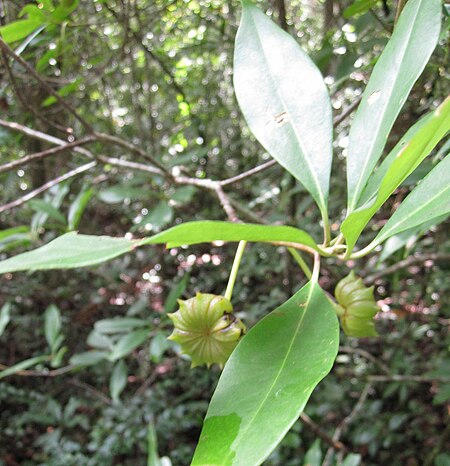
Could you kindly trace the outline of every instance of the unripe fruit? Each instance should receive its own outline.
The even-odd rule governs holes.
[[[206,363],[208,367],[216,363],[223,366],[233,351],[239,340],[246,330],[245,325],[231,313],[233,309],[229,300],[222,296],[210,294],[197,293],[196,297],[184,301],[178,300],[180,307],[177,312],[168,314],[174,325],[174,330],[168,338],[180,344],[183,353],[192,357],[192,368]]]
[[[353,270],[349,275],[340,281],[337,285],[335,291],[335,296],[339,304],[337,311],[344,331],[348,336],[359,337],[377,336],[373,318],[379,310],[379,308],[374,298],[373,293],[374,287],[366,287],[363,283],[362,279],[355,276]]]

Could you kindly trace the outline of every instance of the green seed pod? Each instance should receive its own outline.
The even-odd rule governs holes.
[[[209,367],[215,363],[223,366],[231,354],[246,329],[244,324],[232,314],[232,306],[229,300],[222,296],[210,294],[197,293],[196,297],[184,301],[178,300],[180,307],[178,311],[168,315],[174,324],[174,330],[168,338],[180,344],[183,352],[192,358],[192,368],[204,364]]]
[[[349,275],[340,281],[337,285],[335,291],[335,296],[339,304],[337,307],[337,313],[340,319],[342,327],[346,335],[356,337],[366,337],[379,335],[376,331],[373,319],[379,310],[379,308],[374,298],[373,293],[374,287],[366,287],[363,283],[362,279],[355,276],[353,270]]]

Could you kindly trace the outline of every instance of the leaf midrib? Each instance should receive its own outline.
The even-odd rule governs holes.
[[[320,207],[326,208],[326,204],[324,196],[322,192],[321,186],[318,180],[314,171],[311,167],[311,163],[308,157],[308,153],[305,149],[303,142],[298,133],[294,124],[293,124],[289,118],[288,123],[293,130],[298,144],[303,154],[308,167],[308,170],[313,180],[317,190],[319,198],[317,201],[320,201]],[[263,52],[264,61],[265,61],[268,69],[271,70],[270,62],[267,57],[266,52],[253,16],[253,12],[249,12],[250,18],[253,28],[256,32],[256,36],[260,45],[260,47]],[[273,85],[273,87],[282,104],[284,109],[289,116],[291,116],[290,110],[284,99],[280,93],[278,88],[271,73],[268,73],[270,79]],[[292,38],[288,33],[288,35],[292,40]]]
[[[232,445],[234,449],[240,444],[264,406],[272,392],[278,381],[286,365],[286,363],[290,355],[295,341],[299,332],[308,309],[311,298],[315,288],[315,283],[310,282],[310,289],[307,298],[304,303],[304,312],[301,317],[292,338],[285,356],[275,377],[265,397],[264,397],[255,413],[248,423],[247,426],[239,436],[240,437],[236,444]],[[227,461],[231,459],[234,454],[230,447],[229,454],[223,459],[223,466],[227,466],[228,462]]]
[[[450,190],[450,186],[447,186],[445,189],[439,192],[434,196],[430,198],[424,203],[423,203],[421,207],[405,217],[400,221],[399,221],[383,233],[383,231],[380,232],[380,236],[375,240],[379,245],[385,239],[393,234],[397,234],[410,228],[413,228],[414,226],[409,227],[404,230],[402,230],[392,233],[400,225],[405,222],[412,217],[422,211],[432,202],[437,198],[443,195],[445,195],[446,191]],[[444,214],[443,213],[436,216],[436,217],[440,217],[439,216]],[[429,220],[424,220],[427,221]]]
[[[422,0],[420,0],[415,14],[414,20],[410,22],[410,29],[408,33],[408,40],[406,41],[402,51],[399,69],[400,71],[403,67],[403,59],[407,50],[411,47],[409,46],[410,38],[414,32],[414,28],[416,24],[422,2]],[[358,181],[355,187],[354,193],[349,206],[349,211],[353,210],[357,204],[358,198],[361,195],[360,188],[363,181],[363,176],[361,176]],[[364,174],[364,181],[367,181],[366,169],[372,157],[374,145],[377,138],[373,138],[368,151],[369,157],[366,157],[361,173]],[[397,85],[398,80],[401,73],[399,71],[395,78],[392,86],[389,95],[392,95],[393,91]],[[387,99],[386,104],[383,110],[383,115],[387,114],[386,113],[386,108],[389,106],[391,99]],[[384,118],[380,118],[377,125],[376,130],[377,134]],[[381,150],[380,156],[382,152]]]

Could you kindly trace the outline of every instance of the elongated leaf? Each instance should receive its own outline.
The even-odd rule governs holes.
[[[57,238],[41,248],[15,256],[4,261],[0,262],[0,273],[11,272],[25,270],[40,270],[47,269],[83,267],[97,264],[111,259],[134,249],[136,243],[124,238],[113,238],[105,236],[99,236],[79,235],[75,232],[71,232]]]
[[[441,0],[409,0],[401,15],[390,40],[375,66],[350,130],[347,163],[348,206],[350,212],[354,209],[368,179],[381,155],[389,133],[413,85],[423,70],[438,41],[440,29]]]
[[[59,309],[54,305],[50,305],[45,312],[45,336],[48,344],[53,354],[59,349],[57,344],[59,335],[61,330],[61,317]]]
[[[423,235],[433,227],[446,220],[448,215],[445,214],[441,217],[435,218],[430,221],[424,223],[390,237],[383,246],[383,249],[378,259],[378,264],[383,264],[387,258],[403,247],[407,249],[411,249],[420,237]]]
[[[124,360],[120,360],[115,366],[112,372],[110,379],[110,383],[109,387],[112,400],[116,402],[119,400],[120,395],[126,386],[127,382],[128,373],[128,369]]]
[[[58,209],[54,207],[51,203],[43,200],[32,200],[28,203],[32,208],[38,212],[42,212],[43,213],[64,225],[67,223],[65,218]]]
[[[189,222],[176,226],[151,237],[142,240],[138,245],[167,243],[167,247],[177,247],[183,245],[189,245],[217,241],[239,241],[244,240],[252,242],[294,242],[303,244],[317,250],[317,247],[314,241],[306,232],[292,227],[284,226],[276,226],[252,224],[241,224],[228,222],[212,221],[199,221],[195,222]]]
[[[198,446],[192,464],[193,466],[208,465],[222,466],[239,465],[259,465],[270,454],[302,412],[314,388],[330,371],[338,350],[339,328],[336,316],[332,306],[316,282],[310,282],[289,300],[258,323],[240,342],[225,367],[209,407]]]
[[[327,90],[320,71],[292,37],[277,26],[261,11],[248,1],[244,0],[242,17],[236,40],[234,60],[234,86],[239,105],[252,132],[268,152],[286,169],[305,186],[320,207],[322,213],[326,213],[330,171],[332,158],[332,130],[331,107]]]
[[[67,233],[38,249],[24,253],[0,262],[0,273],[12,272],[25,270],[61,269],[90,266],[101,263],[133,250],[134,248],[148,244],[157,244],[168,243],[168,247],[172,247],[216,241],[237,241],[244,240],[256,242],[291,242],[300,243],[313,249],[318,250],[315,242],[306,232],[292,227],[249,224],[236,224],[227,222],[205,221],[184,223],[148,238],[140,240],[128,240],[124,238],[114,238],[106,236],[99,236],[79,235],[74,232]]]
[[[97,332],[109,334],[120,333],[127,332],[135,328],[148,326],[149,322],[145,320],[136,318],[130,318],[126,317],[124,318],[120,318],[106,319],[100,320],[95,323],[94,327]]]
[[[42,22],[34,17],[33,19],[29,19],[19,20],[8,24],[4,26],[0,27],[0,34],[6,43],[12,43],[23,39],[34,31],[41,26]]]
[[[68,217],[68,225],[70,230],[75,230],[78,226],[82,216],[93,194],[93,189],[90,187],[84,187],[77,196],[69,208]]]
[[[37,365],[38,364],[45,362],[49,360],[49,356],[43,355],[44,356],[39,356],[27,359],[16,364],[0,372],[0,379],[4,378],[8,376],[13,375],[23,370],[25,370]]]
[[[72,356],[70,360],[70,364],[74,365],[85,366],[90,366],[95,365],[108,358],[108,351],[98,351],[94,350],[92,351],[88,351],[76,354]]]
[[[390,237],[402,232],[444,216],[450,213],[450,154],[445,159],[440,162],[409,195],[402,203],[377,236],[371,245],[378,245]]]
[[[403,139],[403,146],[400,142],[387,158],[388,168],[383,163],[380,167],[382,179],[378,187],[373,186],[376,195],[364,205],[349,215],[343,223],[341,229],[345,236],[348,247],[352,249],[362,231],[368,222],[394,191],[415,169],[447,133],[450,129],[450,97],[421,123],[417,130],[411,131],[409,140]]]
[[[10,321],[11,315],[11,304],[7,301],[2,307],[0,310],[0,336],[2,335]]]
[[[354,0],[352,4],[345,9],[343,14],[345,18],[350,18],[357,15],[363,14],[365,13],[378,4],[380,0]]]
[[[111,353],[108,358],[111,361],[116,361],[121,358],[125,356],[131,352],[136,348],[142,344],[149,336],[149,329],[140,329],[129,333],[120,338],[117,343],[113,347]]]

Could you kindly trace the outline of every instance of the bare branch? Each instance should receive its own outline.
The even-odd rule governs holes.
[[[432,254],[425,254],[417,256],[411,256],[391,266],[374,273],[374,274],[367,276],[364,280],[364,284],[371,284],[380,278],[386,275],[392,274],[399,270],[403,269],[415,264],[422,264],[428,261],[450,261],[450,254],[430,253]]]
[[[12,208],[17,207],[25,203],[54,186],[81,173],[85,172],[89,170],[97,165],[97,161],[93,161],[89,163],[78,167],[56,178],[49,181],[43,185],[36,189],[13,201],[0,207],[0,213],[4,212]]]
[[[273,159],[261,165],[260,165],[253,168],[236,176],[220,181],[219,182],[221,186],[225,186],[242,180],[248,177],[267,169],[271,167],[277,163],[275,159]]]
[[[49,156],[57,154],[83,145],[93,141],[95,137],[91,136],[63,145],[54,147],[34,154],[29,155],[5,164],[0,166],[0,173],[8,172],[18,167],[25,165],[34,161],[43,159]]]
[[[158,161],[141,149],[141,148],[118,137],[102,133],[94,133],[97,139],[117,145],[126,149],[133,153],[137,154],[151,163],[156,167],[158,167],[164,174],[167,178],[172,178],[171,173]]]
[[[215,188],[215,192],[222,206],[230,221],[235,222],[239,222],[239,219],[228,197],[223,190],[220,184],[216,183]]]

